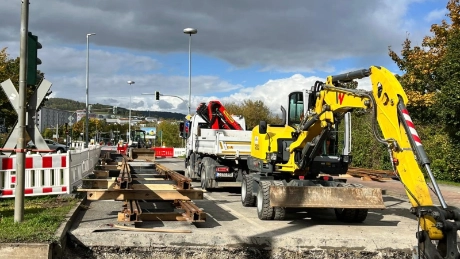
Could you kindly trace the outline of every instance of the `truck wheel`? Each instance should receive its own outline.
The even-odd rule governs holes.
[[[271,182],[267,181],[260,181],[259,186],[259,188],[257,196],[257,210],[258,218],[262,220],[272,220],[274,216],[274,210],[270,205],[269,195]]]
[[[193,179],[195,175],[195,173],[191,165],[192,165],[192,161],[196,160],[195,159],[195,155],[193,152],[189,157],[188,162],[186,162],[186,177],[191,178],[193,181]]]
[[[283,207],[274,207],[274,220],[284,220],[286,215],[285,208]],[[274,181],[274,185],[277,186],[284,186],[283,182],[281,181]]]
[[[245,174],[247,175],[243,175],[243,178],[241,186],[241,197],[242,205],[245,207],[254,207],[256,204],[256,200],[254,195],[253,194],[253,186],[254,180],[253,175],[249,174]]]
[[[201,174],[200,172],[201,176],[201,186],[202,190],[208,190],[208,185],[206,177],[206,164],[204,164],[201,168]]]
[[[351,209],[337,208],[333,210],[335,210],[336,218],[340,221],[341,221],[349,223],[362,223],[367,217],[368,213],[368,209]],[[353,184],[339,183],[337,187],[363,188],[362,184]]]

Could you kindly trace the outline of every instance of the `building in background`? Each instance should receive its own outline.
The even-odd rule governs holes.
[[[42,132],[47,128],[56,128],[57,125],[62,125],[69,122],[68,118],[72,115],[75,116],[74,112],[72,112],[56,109],[44,107],[42,107],[38,113],[38,117],[37,115],[38,121],[37,126],[40,132]]]

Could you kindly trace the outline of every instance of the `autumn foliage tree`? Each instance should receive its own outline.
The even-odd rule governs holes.
[[[10,78],[12,82],[15,86],[18,91],[19,79],[19,58],[14,59],[10,59],[7,52],[7,48],[0,49],[0,83]],[[12,126],[15,122],[17,120],[17,116],[16,112],[13,108],[5,94],[4,91],[0,91],[0,111],[1,117],[5,118],[6,124]]]
[[[433,24],[430,31],[432,35],[424,37],[420,46],[412,46],[409,37],[403,42],[400,56],[390,48],[389,51],[390,56],[404,74],[398,77],[408,96],[409,100],[408,106],[413,118],[422,123],[419,129],[419,133],[424,140],[427,153],[432,162],[432,170],[439,179],[460,181],[460,163],[458,153],[460,146],[460,134],[458,130],[460,123],[460,51],[460,0],[449,0],[446,7],[448,11],[446,15],[451,21],[444,20],[439,24]]]
[[[398,77],[406,91],[409,99],[409,107],[415,118],[420,120],[429,122],[436,118],[436,111],[431,109],[436,99],[436,94],[442,87],[443,82],[440,78],[438,69],[447,51],[447,43],[450,35],[455,31],[459,29],[460,23],[460,0],[450,0],[447,4],[447,15],[450,19],[450,23],[444,20],[439,24],[433,24],[430,29],[432,36],[425,36],[420,46],[412,46],[410,38],[407,38],[402,45],[401,56],[389,47],[389,55],[399,68],[404,74]]]
[[[281,118],[273,114],[268,107],[262,101],[258,100],[251,100],[247,99],[239,103],[231,102],[233,103],[227,103],[223,104],[229,113],[231,114],[244,116],[246,124],[247,129],[249,130],[255,127],[262,120],[275,124],[280,122]]]
[[[7,48],[0,49],[0,82],[10,79],[18,92],[19,92],[19,83],[20,61],[19,57],[13,59],[9,57],[7,52]],[[4,91],[0,91],[0,117],[5,118],[7,125],[12,127],[17,120],[18,115],[12,106],[5,94]],[[31,87],[26,87],[26,103],[34,92],[35,89]],[[41,76],[45,76],[43,73],[39,72]]]

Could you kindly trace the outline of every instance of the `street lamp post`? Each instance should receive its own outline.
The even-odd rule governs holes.
[[[129,90],[130,94],[129,109],[129,121],[128,138],[128,145],[131,145],[131,89]],[[127,81],[127,82],[130,86],[131,88],[131,85],[135,83],[134,81]]]
[[[191,113],[190,111],[191,99],[191,44],[192,34],[197,34],[197,29],[191,28],[186,28],[182,31],[186,34],[188,34],[190,35],[189,40],[189,93],[188,110],[188,115],[192,114]]]
[[[89,97],[88,92],[89,94],[89,37],[93,35],[95,35],[95,33],[90,33],[86,35],[87,43],[87,49],[86,68],[86,122],[85,139],[85,143],[86,147],[89,147],[88,133],[89,131],[89,113],[88,109]]]

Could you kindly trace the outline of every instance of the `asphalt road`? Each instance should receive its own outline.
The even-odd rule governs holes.
[[[409,258],[410,251],[416,244],[415,234],[418,227],[414,216],[409,211],[410,205],[405,197],[401,195],[384,195],[386,210],[371,210],[365,222],[358,224],[346,224],[336,220],[333,210],[323,209],[310,210],[302,213],[289,212],[285,221],[262,221],[257,218],[256,208],[248,208],[241,205],[239,188],[226,188],[204,193],[204,199],[193,201],[207,213],[207,220],[203,223],[173,222],[169,221],[161,222],[144,222],[138,226],[147,228],[152,227],[188,230],[192,233],[183,234],[161,233],[149,233],[134,231],[124,231],[107,228],[105,224],[116,223],[117,215],[123,203],[114,201],[102,201],[88,202],[89,209],[83,210],[69,233],[72,240],[81,246],[90,247],[129,247],[151,251],[155,247],[186,247],[195,249],[214,248],[218,247],[229,249],[241,246],[273,251],[289,251],[295,254],[303,253],[303,251],[329,251],[344,250],[352,251],[353,257],[358,258],[357,254],[370,252],[379,258]],[[184,170],[183,159],[157,159],[157,162],[173,170]],[[301,258],[326,258],[322,255],[318,257],[298,257]],[[392,254],[395,250],[396,257],[384,257]],[[254,258],[236,256],[231,258]],[[200,188],[197,181],[194,188]],[[365,181],[360,182],[366,186]],[[386,251],[382,256],[382,251]]]

